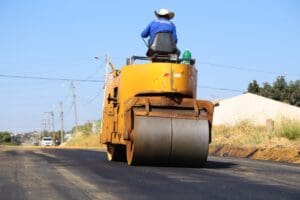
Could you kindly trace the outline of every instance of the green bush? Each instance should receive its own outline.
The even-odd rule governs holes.
[[[10,143],[11,141],[11,134],[8,132],[0,132],[0,143]]]
[[[291,140],[296,140],[294,139],[300,138],[300,121],[295,121],[287,119],[282,119],[280,124],[279,125],[276,129],[275,131],[278,136],[287,138]]]

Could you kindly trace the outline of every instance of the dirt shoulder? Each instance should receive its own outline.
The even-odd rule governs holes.
[[[269,148],[248,146],[243,147],[234,145],[226,144],[212,144],[214,145],[210,145],[209,152],[210,155],[221,156],[225,156],[247,158],[253,159],[264,160],[270,160],[275,161],[288,162],[300,164],[300,149],[295,148],[277,147],[273,147]]]
[[[292,121],[283,119],[275,124],[274,129],[269,130],[264,126],[255,125],[249,120],[244,120],[232,125],[228,124],[224,125],[214,126],[212,130],[212,142],[210,146],[210,155],[225,156],[240,157],[263,160],[281,161],[283,162],[300,163],[300,121]]]

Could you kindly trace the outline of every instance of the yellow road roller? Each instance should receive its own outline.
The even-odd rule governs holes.
[[[161,165],[176,166],[199,167],[204,165],[207,159],[209,144],[211,140],[211,132],[214,104],[208,101],[196,99],[197,81],[197,71],[193,62],[189,63],[184,63],[179,60],[172,61],[170,60],[158,62],[151,61],[139,64],[135,63],[136,59],[150,59],[147,57],[133,57],[120,70],[114,70],[106,76],[105,92],[101,136],[101,143],[107,145],[107,156],[109,161],[127,161],[128,165]]]
[[[188,52],[183,54],[183,59],[178,58],[179,53],[170,33],[161,32],[156,35],[153,44],[148,48],[147,57],[134,56],[127,60],[126,65],[119,70],[114,69],[106,75],[105,92],[104,97],[103,108],[102,125],[100,139],[101,143],[107,145],[107,156],[109,161],[127,161],[128,165],[160,165],[175,166],[198,167],[203,166],[207,160],[209,144],[211,140],[211,130],[214,106],[210,101],[196,99],[197,83],[197,71],[195,67],[195,60],[191,59],[191,54]]]

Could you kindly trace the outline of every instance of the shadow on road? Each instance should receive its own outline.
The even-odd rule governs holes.
[[[223,162],[211,161],[207,161],[207,162],[204,168],[213,169],[224,169],[231,168],[237,165],[237,164],[230,162]]]
[[[97,166],[101,163],[107,165],[115,166],[116,165],[121,165],[125,164],[126,167],[129,167],[123,162],[111,162],[107,161],[106,154],[106,152],[92,150],[72,149],[65,149],[61,150],[57,149],[48,149],[44,148],[46,149],[42,149],[42,151],[56,154],[57,155],[61,158],[63,158],[64,159],[53,158],[46,155],[37,154],[34,152],[29,152],[32,154],[42,157],[48,161],[49,163],[62,165],[66,166],[70,166],[74,165],[77,166],[83,164],[89,164],[88,166],[92,167],[92,166],[96,167]],[[208,160],[203,168],[210,169],[224,169],[233,168],[233,167],[238,165],[238,164],[230,162],[220,161],[214,161]],[[191,168],[189,167],[179,166],[159,165],[140,165],[135,167],[162,167],[183,168]]]

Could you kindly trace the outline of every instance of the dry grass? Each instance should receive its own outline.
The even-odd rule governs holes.
[[[85,134],[81,132],[77,132],[70,141],[65,144],[65,146],[76,147],[101,147],[102,145],[100,143],[100,135],[98,134]]]
[[[269,148],[277,146],[298,147],[300,146],[300,122],[282,119],[277,125],[276,123],[274,131],[268,132],[264,126],[257,126],[253,124],[250,120],[244,120],[239,122],[235,125],[227,125],[217,126],[213,127],[212,139],[212,144],[225,144],[245,146],[270,147]]]
[[[283,119],[276,123],[273,131],[267,131],[266,127],[254,125],[250,120],[245,120],[241,121],[235,125],[214,126],[212,133],[212,143],[210,146],[210,153],[213,155],[243,157],[247,157],[255,159],[270,160],[289,162],[300,163],[300,122]]]

